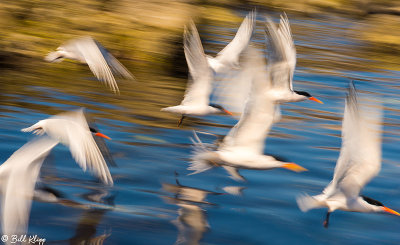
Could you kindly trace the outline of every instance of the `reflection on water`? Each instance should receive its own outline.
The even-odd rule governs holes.
[[[111,234],[111,232],[106,232],[103,234],[98,235],[97,227],[101,222],[103,217],[107,210],[100,210],[94,209],[92,210],[86,210],[81,216],[76,227],[74,236],[69,239],[65,241],[58,241],[50,242],[50,244],[89,244],[102,245],[105,241]]]
[[[205,199],[210,192],[203,190],[180,185],[177,180],[177,185],[167,184],[162,185],[163,190],[174,195],[174,197],[165,197],[166,202],[179,206],[178,217],[171,222],[178,228],[178,235],[175,244],[198,244],[209,227],[207,220],[205,210],[199,205],[206,204],[212,204],[205,201]]]
[[[199,244],[205,232],[206,232],[211,228],[207,221],[206,210],[207,206],[216,205],[216,204],[206,201],[207,195],[220,195],[224,193],[210,191],[182,185],[177,178],[176,180],[176,185],[165,183],[162,184],[162,189],[170,195],[168,196],[162,196],[166,203],[173,204],[179,206],[177,218],[171,221],[178,229],[178,235],[175,244]],[[244,187],[228,186],[221,189],[228,194],[237,195],[241,195]]]
[[[110,157],[118,166],[110,168],[115,184],[110,194],[91,176],[76,168],[68,150],[57,146],[50,157],[55,164],[42,173],[42,180],[62,194],[56,198],[72,205],[34,201],[28,231],[55,243],[75,244],[79,243],[118,244],[171,244],[175,243],[203,244],[396,244],[400,239],[397,217],[381,215],[338,212],[332,219],[332,227],[326,232],[321,226],[322,210],[304,214],[296,207],[295,196],[303,192],[316,195],[331,179],[340,146],[340,132],[345,92],[349,80],[355,80],[359,92],[381,96],[384,101],[383,163],[381,173],[364,189],[365,195],[372,196],[396,210],[400,205],[398,156],[399,124],[398,93],[399,59],[394,53],[382,55],[359,38],[363,20],[324,14],[310,17],[288,13],[298,54],[298,60],[294,80],[295,89],[307,91],[325,101],[323,106],[305,102],[282,105],[282,121],[273,126],[264,151],[266,155],[282,156],[303,166],[310,171],[297,175],[284,170],[268,171],[241,171],[246,180],[241,187],[228,187],[233,184],[222,169],[214,169],[199,175],[186,175],[190,157],[192,129],[224,137],[237,120],[219,115],[187,118],[182,128],[176,129],[177,116],[160,112],[161,108],[179,103],[182,99],[187,79],[176,74],[187,74],[181,46],[181,30],[172,29],[171,22],[182,27],[191,6],[179,11],[184,17],[178,16],[166,21],[160,35],[152,36],[145,28],[154,30],[148,9],[137,5],[141,17],[137,21],[146,21],[146,28],[132,19],[128,24],[111,13],[105,16],[110,37],[102,34],[103,20],[76,24],[76,36],[90,32],[99,32],[97,37],[136,76],[137,81],[117,81],[122,95],[114,95],[94,79],[87,66],[72,62],[59,65],[45,63],[41,58],[61,41],[70,38],[68,33],[62,33],[58,40],[45,35],[47,29],[37,23],[22,20],[16,28],[25,34],[5,36],[0,42],[1,87],[0,100],[0,162],[3,162],[30,138],[19,131],[39,120],[66,110],[85,107],[96,120],[96,126],[113,140],[108,142]],[[221,50],[232,37],[246,12],[236,12],[219,7],[206,14],[210,7],[205,7],[203,16],[210,14],[214,20],[206,17],[195,20],[207,54],[214,54]],[[255,38],[256,46],[264,47],[264,31],[260,14]],[[48,31],[61,33],[58,24],[74,14],[69,13],[59,17],[49,26]],[[15,57],[15,62],[6,62],[19,48],[24,55]],[[216,138],[211,135],[202,135],[202,141],[212,143]],[[136,40],[130,35],[124,36],[125,31],[135,31]],[[174,1],[170,6],[162,5],[163,10],[177,7]],[[45,12],[39,3],[34,14]],[[174,171],[181,173],[178,184],[175,180]],[[226,21],[216,21],[219,16],[226,17]],[[131,11],[115,6],[124,13]],[[269,13],[276,17],[281,13]],[[164,182],[162,192],[159,184]],[[166,43],[158,46],[159,40]],[[217,195],[225,192],[232,195]]]

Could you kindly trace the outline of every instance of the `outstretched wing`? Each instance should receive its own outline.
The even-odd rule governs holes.
[[[379,173],[381,165],[381,127],[382,115],[380,105],[360,104],[357,98],[356,91],[354,85],[350,84],[349,92],[347,97],[342,126],[342,145],[339,158],[336,165],[333,180],[323,192],[327,195],[332,195],[336,187],[347,196],[352,197],[358,196],[361,189],[375,176]]]
[[[296,64],[296,50],[294,44],[288,19],[286,14],[281,16],[279,27],[277,28],[270,18],[266,17],[266,37],[268,49],[268,69],[271,82],[274,87],[286,88],[292,90],[293,90],[292,80]]]
[[[113,185],[113,181],[106,163],[101,152],[96,143],[88,126],[83,109],[80,109],[75,111],[63,113],[54,117],[56,119],[60,119],[57,126],[57,121],[48,126],[55,130],[64,131],[64,133],[58,132],[54,132],[54,135],[64,135],[67,137],[66,141],[61,141],[62,143],[67,142],[70,149],[71,153],[74,158],[84,171],[88,168],[92,172],[101,179],[104,183]]]
[[[222,105],[223,107],[231,112],[234,112],[236,117],[239,119],[244,110],[247,101],[250,97],[251,90],[252,86],[253,68],[250,66],[251,64],[245,60],[242,65],[240,70],[230,72],[222,79],[216,83],[214,83],[214,89],[212,98],[212,102],[216,104]],[[262,64],[256,64],[259,65],[263,64],[266,66],[264,59]],[[244,57],[249,57],[246,53]]]
[[[189,70],[191,78],[187,87],[184,98],[181,104],[184,105],[191,105],[208,106],[210,94],[212,89],[213,75],[204,52],[198,32],[193,21],[190,21],[189,26],[189,31],[185,25],[184,34],[184,49],[185,55]]]
[[[264,142],[274,121],[276,107],[274,102],[268,98],[267,93],[266,93],[270,86],[269,80],[266,76],[264,63],[263,62],[264,58],[260,52],[253,48],[249,47],[249,52],[246,53],[247,57],[243,69],[249,69],[248,74],[252,74],[248,78],[252,85],[251,91],[248,98],[244,111],[239,121],[231,130],[225,138],[221,147],[223,149],[238,147],[257,154],[263,154]]]
[[[122,77],[128,79],[134,79],[134,77],[125,66],[124,66],[105,48],[101,45],[98,41],[94,40],[99,49],[106,61],[109,66],[115,74],[117,74]]]
[[[28,128],[21,130],[25,132],[30,132],[36,130],[38,123],[40,127],[44,127],[44,131],[51,137],[59,141],[63,144],[69,147],[71,153],[76,162],[77,162],[84,171],[88,168],[106,184],[113,184],[112,178],[106,163],[95,141],[89,128],[82,108],[78,110],[62,113],[45,120],[43,120],[36,124]]]
[[[68,46],[64,46],[67,51],[72,52],[77,52],[79,57],[85,61],[88,65],[93,74],[101,81],[111,88],[112,92],[119,93],[119,90],[116,81],[108,64],[106,58],[110,58],[110,56],[104,56],[100,49],[95,40],[90,37],[83,37],[78,39],[73,40],[68,43]]]
[[[217,67],[213,67],[212,64],[216,64],[213,62],[209,63],[214,71],[219,72],[218,67],[222,67],[226,69],[237,67],[239,62],[239,58],[241,54],[247,47],[251,40],[253,33],[256,15],[255,11],[251,11],[246,17],[243,21],[236,34],[234,38],[223,50],[219,52],[215,59],[215,61],[221,65]]]
[[[49,137],[39,137],[27,143],[18,150],[5,162],[0,167],[1,188],[2,196],[1,213],[2,233],[8,235],[21,235],[26,233],[30,210],[35,186],[42,164],[44,160],[54,146],[58,145],[58,141]]]

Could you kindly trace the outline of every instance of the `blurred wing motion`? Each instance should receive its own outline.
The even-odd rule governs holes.
[[[262,54],[256,49],[249,47],[248,56],[243,68],[245,73],[253,75],[248,77],[248,82],[251,83],[251,91],[249,95],[242,115],[239,121],[231,130],[228,135],[224,138],[222,146],[219,148],[224,150],[236,148],[257,154],[263,154],[264,142],[274,121],[275,114],[277,115],[275,111],[278,107],[276,107],[274,102],[269,99],[266,93],[270,86],[269,81],[266,76],[265,68]]]
[[[191,78],[190,84],[187,85],[187,87],[184,98],[181,104],[184,105],[192,105],[209,106],[209,97],[211,92],[213,79],[213,75],[211,70],[208,64],[201,42],[198,32],[192,20],[189,25],[190,31],[185,27],[184,32],[184,51],[186,59],[188,65]]]
[[[0,170],[2,201],[1,207],[2,227],[3,234],[12,235],[21,235],[26,234],[27,227],[30,209],[35,186],[40,170],[42,163],[53,147],[59,144],[57,140],[47,137],[40,137],[26,144],[18,150],[5,162],[0,166]]]
[[[239,71],[231,72],[230,75],[225,78],[226,81],[222,81],[215,85],[215,89],[213,103],[222,104],[228,110],[236,113],[236,116],[240,117],[245,110],[246,105],[249,109],[251,103],[256,103],[260,104],[267,103],[262,101],[258,102],[253,102],[256,100],[268,100],[268,96],[264,94],[271,86],[268,77],[265,60],[261,52],[253,50],[253,47],[249,47],[244,54],[244,60],[240,70]],[[281,117],[279,104],[275,104],[274,115],[274,123],[279,121]],[[257,84],[253,84],[253,80],[257,79]]]
[[[292,37],[291,31],[288,19],[285,13],[284,15],[281,15],[280,23],[278,29],[271,19],[267,17],[266,28],[266,37],[268,49],[268,71],[270,78],[272,84],[274,88],[280,88],[289,90],[293,90],[293,76],[296,64],[296,51]]]
[[[328,195],[333,194],[334,190],[338,188],[348,197],[354,198],[358,196],[362,188],[374,177],[379,173],[381,166],[381,123],[382,117],[380,108],[364,105],[362,106],[358,103],[355,89],[353,84],[351,84],[347,98],[344,114],[342,129],[342,145],[339,158],[336,165],[332,183],[323,191]]]
[[[312,208],[323,206],[321,202],[333,197],[338,200],[343,201],[344,207],[359,197],[361,189],[374,177],[379,173],[381,165],[381,123],[382,117],[380,107],[363,105],[358,104],[355,88],[351,83],[347,98],[342,126],[342,145],[340,153],[335,169],[333,179],[329,185],[324,190],[322,194],[314,197],[307,196],[299,197],[297,201],[299,206],[302,211],[306,211]],[[329,207],[334,210],[338,207]]]
[[[247,47],[251,40],[253,33],[255,23],[255,19],[256,15],[255,11],[251,11],[246,17],[243,21],[236,34],[233,40],[222,50],[218,54],[215,58],[208,57],[209,66],[217,73],[226,71],[233,68],[237,68],[239,65],[239,58],[241,54]]]
[[[83,63],[87,63],[90,69],[97,78],[111,88],[112,92],[119,93],[119,90],[115,79],[113,75],[112,71],[121,76],[128,79],[134,79],[131,73],[114,57],[99,43],[90,37],[86,36],[76,39],[74,39],[61,46],[55,51],[46,56],[45,60],[52,62],[60,60],[65,58],[77,60]]]
[[[24,132],[29,132],[33,131],[37,134],[41,134],[45,133],[51,137],[58,140],[63,144],[69,147],[72,155],[75,160],[81,167],[84,171],[88,168],[106,184],[113,184],[112,178],[106,163],[97,145],[87,124],[83,109],[77,110],[77,111],[62,113],[45,120],[42,120],[30,127],[21,130]]]
[[[205,171],[216,165],[223,165],[234,180],[245,180],[238,172],[238,168],[257,169],[270,169],[279,167],[283,167],[295,171],[304,171],[305,169],[298,165],[293,163],[287,163],[279,161],[272,157],[263,154],[265,140],[273,123],[279,119],[280,115],[276,110],[279,110],[274,101],[269,98],[268,93],[270,86],[269,80],[266,76],[265,68],[262,61],[263,57],[258,50],[249,47],[245,63],[243,67],[248,74],[252,74],[247,78],[251,84],[251,90],[243,113],[239,121],[230,131],[216,151],[201,142],[196,134],[192,140],[194,149],[191,164],[188,169],[195,171],[191,174],[194,174]]]
[[[229,73],[220,81],[214,85],[214,91],[212,101],[216,104],[220,104],[225,106],[223,107],[232,112],[235,112],[235,116],[239,118],[242,114],[244,110],[247,101],[251,95],[252,83],[252,79],[254,70],[252,66],[255,64],[246,60],[249,59],[249,55],[247,53],[250,49],[245,52],[245,60],[244,60],[240,70],[233,71]],[[266,66],[265,60],[263,59],[256,64],[260,70],[262,65]],[[264,73],[266,75],[266,69]]]

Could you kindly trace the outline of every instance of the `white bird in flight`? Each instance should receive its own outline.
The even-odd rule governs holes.
[[[133,75],[113,56],[98,42],[89,36],[86,36],[71,40],[58,47],[56,51],[48,54],[45,58],[46,61],[53,62],[61,62],[65,58],[79,61],[83,63],[87,63],[91,71],[98,79],[106,84],[115,94],[120,92],[113,74],[114,73],[122,77],[129,79],[134,79]]]
[[[333,179],[320,195],[313,196],[303,195],[297,198],[297,202],[300,209],[304,212],[314,208],[328,207],[328,211],[323,225],[328,228],[330,213],[338,209],[340,210],[356,212],[386,212],[400,216],[398,212],[386,207],[380,202],[366,196],[360,195],[362,188],[374,177],[379,173],[381,166],[381,110],[375,107],[359,104],[354,86],[352,83],[349,89],[349,93],[347,97],[342,126],[342,145],[335,169]]]
[[[269,169],[283,167],[295,171],[304,171],[304,168],[294,163],[286,163],[278,160],[271,156],[264,155],[263,153],[265,140],[269,132],[272,125],[276,120],[275,116],[276,102],[270,99],[267,92],[270,88],[269,82],[265,77],[265,73],[259,71],[265,68],[262,54],[255,49],[249,47],[243,67],[242,67],[252,85],[250,94],[243,113],[239,121],[230,131],[216,151],[211,150],[205,145],[200,140],[195,133],[197,141],[193,141],[195,150],[192,159],[192,165],[187,169],[195,171],[194,173],[202,172],[210,168],[214,165],[223,165],[235,180],[244,180],[238,173],[238,168],[253,169]]]
[[[201,116],[213,113],[223,112],[228,114],[232,114],[221,106],[214,104],[210,104],[210,97],[214,76],[206,57],[196,28],[193,22],[190,23],[190,31],[187,30],[186,25],[184,31],[184,51],[190,74],[191,79],[189,81],[183,100],[180,105],[161,109],[161,111],[165,111],[182,115],[178,123],[179,127],[186,115],[197,115]]]
[[[35,193],[35,187],[43,161],[54,147],[60,143],[69,146],[72,154],[81,167],[85,170],[87,166],[94,171],[96,175],[102,179],[104,183],[112,185],[112,179],[107,167],[101,154],[95,144],[89,128],[86,123],[82,110],[62,114],[39,122],[31,127],[22,130],[25,132],[33,131],[37,134],[42,134],[46,133],[47,135],[38,137],[27,143],[9,157],[0,167],[0,191],[2,195],[1,200],[1,215],[2,233],[9,235],[22,235],[26,233],[32,199]],[[98,132],[93,132],[96,136],[109,138]]]
[[[26,234],[27,227],[30,209],[35,186],[40,170],[42,163],[53,147],[60,143],[56,140],[48,137],[42,137],[31,141],[30,141],[10,156],[0,167],[0,188],[2,196],[1,197],[1,220],[2,234],[9,235],[19,235]]]
[[[62,113],[44,120],[41,120],[30,127],[22,129],[23,132],[33,132],[38,135],[42,135],[45,134],[52,138],[69,147],[72,155],[75,160],[85,172],[87,168],[88,168],[106,184],[112,185],[113,181],[109,170],[100,150],[96,144],[92,134],[93,133],[97,136],[109,139],[109,137],[88,126],[83,110],[84,109],[78,109],[80,110]]]
[[[319,103],[323,103],[308,93],[309,92],[293,90],[293,77],[296,64],[296,51],[288,19],[286,14],[281,15],[279,27],[277,28],[270,18],[266,17],[266,38],[268,46],[268,60],[267,73],[272,85],[271,89],[267,92],[270,94],[270,98],[278,102],[293,102],[302,101],[308,99]]]

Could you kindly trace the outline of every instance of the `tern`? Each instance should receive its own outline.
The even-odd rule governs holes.
[[[304,171],[304,168],[294,163],[288,163],[280,161],[271,156],[264,155],[263,152],[265,140],[273,123],[277,120],[275,110],[277,110],[275,101],[270,99],[267,92],[270,88],[270,84],[265,78],[264,73],[259,71],[264,68],[263,63],[263,57],[258,50],[249,47],[243,67],[244,72],[248,74],[248,78],[252,83],[250,94],[240,120],[230,131],[219,146],[217,150],[211,150],[204,144],[200,140],[195,133],[194,148],[194,153],[192,157],[192,163],[188,169],[198,173],[206,170],[210,168],[214,165],[222,165],[231,175],[231,177],[237,180],[244,180],[242,176],[238,173],[238,168],[253,169],[270,169],[282,167],[295,171]]]
[[[286,14],[281,15],[280,23],[277,28],[270,18],[266,17],[266,38],[268,46],[268,60],[267,73],[273,87],[269,90],[270,98],[278,102],[294,102],[306,100],[306,99],[316,101],[314,102],[322,103],[321,101],[312,96],[307,92],[293,90],[293,77],[296,64],[296,51],[288,19]]]
[[[184,98],[180,105],[161,109],[161,111],[165,111],[182,115],[178,123],[178,127],[180,126],[186,114],[187,115],[196,115],[201,116],[209,114],[223,112],[231,115],[232,113],[223,108],[221,105],[214,104],[210,104],[210,96],[212,89],[212,85],[214,78],[213,72],[210,67],[206,57],[196,28],[193,22],[190,23],[190,33],[185,25],[184,32],[184,51],[191,79],[190,80],[185,93]]]
[[[104,183],[112,185],[112,179],[104,160],[99,150],[93,145],[94,141],[90,131],[86,126],[82,109],[75,112],[66,113],[41,121],[29,128],[22,130],[28,132],[33,130],[37,134],[48,134],[39,136],[27,143],[9,157],[0,167],[0,191],[2,195],[1,202],[1,215],[2,233],[9,235],[21,235],[26,233],[29,215],[32,199],[39,191],[35,191],[35,187],[42,164],[45,159],[50,152],[57,144],[61,143],[69,147],[74,157],[82,168],[85,170],[87,165],[102,179]],[[104,137],[108,137],[98,132],[94,132],[97,136]],[[39,194],[39,198],[43,196]],[[56,200],[56,196],[52,199]]]
[[[79,109],[79,110],[63,113],[38,122],[30,127],[22,129],[23,132],[32,132],[37,135],[41,135],[45,134],[52,138],[69,147],[72,155],[75,160],[85,172],[87,167],[106,184],[112,185],[113,181],[109,170],[100,150],[97,145],[92,135],[93,134],[97,136],[109,139],[109,137],[88,126],[83,109]]]
[[[375,176],[379,173],[381,166],[381,113],[380,109],[374,108],[370,106],[360,105],[357,99],[355,87],[351,83],[346,101],[342,126],[342,145],[334,172],[333,179],[320,195],[312,196],[304,195],[297,197],[297,202],[300,209],[304,212],[314,208],[327,207],[328,211],[323,225],[327,228],[329,224],[329,217],[332,212],[338,209],[340,210],[356,212],[386,212],[397,215],[400,215],[399,213],[385,206],[380,202],[360,194],[363,187]]]
[[[75,39],[73,39],[58,47],[55,52],[49,53],[45,58],[46,61],[53,62],[60,62],[64,59],[76,60],[87,64],[92,72],[97,78],[99,80],[105,83],[115,94],[120,92],[113,74],[114,73],[128,79],[134,79],[133,75],[113,56],[98,42],[89,36],[85,36]]]

